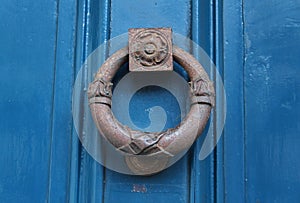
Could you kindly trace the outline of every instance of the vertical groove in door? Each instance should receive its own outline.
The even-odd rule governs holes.
[[[50,116],[51,118],[50,125],[50,136],[49,141],[50,139],[49,148],[49,155],[48,170],[49,168],[48,177],[48,190],[46,196],[47,201],[50,201],[50,195],[52,183],[51,177],[52,177],[53,154],[53,138],[54,140],[53,134],[54,128],[53,130],[54,120],[54,111],[55,105],[54,107],[55,90],[56,80],[57,58],[57,54],[58,38],[58,29],[59,9],[59,0],[57,0],[56,3],[56,10],[55,17],[56,17],[55,21],[56,31],[54,35],[54,55],[53,62],[54,60],[53,69],[53,77],[52,90],[52,94],[51,103],[52,103]]]
[[[70,186],[69,202],[78,202],[79,198],[79,191],[81,186],[79,181],[80,177],[80,170],[81,158],[80,156],[82,147],[80,142],[76,131],[73,126],[72,145],[72,151],[70,167]],[[85,43],[84,36],[85,36],[84,31],[86,7],[86,1],[77,1],[77,19],[76,42],[76,61],[75,74],[74,81],[75,81],[77,73],[80,69],[81,65],[84,61],[84,56],[83,58],[84,52],[84,41]]]
[[[241,22],[242,26],[241,30],[242,34],[241,33],[242,43],[242,63],[242,76],[243,84],[242,89],[243,95],[242,100],[243,98],[243,115],[241,115],[243,119],[243,145],[243,153],[242,151],[243,157],[243,168],[241,177],[243,182],[243,194],[242,198],[243,198],[245,203],[249,202],[248,201],[247,196],[247,166],[247,158],[246,154],[247,150],[247,143],[246,139],[247,137],[247,133],[246,128],[247,130],[246,121],[246,116],[247,118],[246,109],[246,79],[245,81],[246,76],[246,72],[245,67],[247,54],[246,51],[246,45],[245,43],[247,39],[246,40],[245,29],[245,0],[240,0],[241,4]]]
[[[78,1],[77,35],[76,52],[76,75],[82,65],[92,51],[109,38],[110,28],[109,24],[110,20],[110,0],[102,1],[93,1],[87,0],[85,1]],[[79,140],[75,131],[74,130],[72,142],[72,157],[71,164],[70,187],[70,202],[101,202],[103,197],[103,192],[104,186],[103,175],[104,171],[102,166],[91,157],[88,152],[84,149]],[[88,85],[86,79],[84,82],[86,86]],[[83,112],[81,113],[85,114],[88,112]]]
[[[223,52],[224,58],[224,84],[226,88],[227,108],[227,118],[223,136],[224,144],[223,152],[224,160],[224,202],[245,202],[245,178],[244,169],[245,171],[244,142],[245,137],[244,130],[244,116],[245,118],[244,109],[244,52],[243,9],[243,0],[225,0],[223,3],[223,33],[224,48]]]
[[[218,72],[214,74],[215,80],[217,79],[217,74],[219,74],[223,82],[224,76],[224,62],[223,47],[224,43],[223,38],[224,38],[223,27],[223,0],[216,0],[214,7],[214,13],[215,21],[214,19],[215,29],[215,35],[214,39],[215,43],[214,48],[215,46],[215,62],[216,68]],[[215,190],[214,195],[215,193],[215,202],[224,202],[224,166],[223,168],[224,162],[224,134],[222,133],[220,139],[214,141],[217,145],[215,151],[215,181],[214,186]],[[220,108],[223,109],[219,112],[215,112],[216,119],[214,123],[215,125],[215,134],[221,133],[218,126],[221,126],[222,119],[225,115],[224,108]],[[216,94],[221,96],[216,98],[216,105],[221,106],[225,104],[226,99],[226,95],[222,95],[225,97],[221,97],[223,89],[217,82],[216,84]]]
[[[216,162],[217,158],[215,149],[210,155],[203,160],[199,159],[200,150],[206,137],[205,136],[207,129],[199,139],[198,139],[194,145],[192,153],[191,168],[190,174],[191,174],[190,190],[191,202],[216,202]],[[218,40],[218,37],[216,33],[216,18],[219,16],[216,16],[216,9],[218,9],[216,6],[215,1],[204,1],[194,0],[192,6],[192,40],[204,49],[210,58],[215,62],[218,50],[216,46],[216,40]],[[212,121],[213,129],[215,129],[216,123],[216,115],[212,113],[210,120]],[[215,72],[212,68],[212,72],[209,74],[213,77],[210,79],[215,79]],[[212,146],[215,140],[211,140]]]
[[[72,87],[74,78],[75,56],[76,26],[77,14],[76,7],[77,5],[75,0],[60,0],[57,6],[57,25],[55,59],[55,71],[53,95],[53,118],[51,146],[51,157],[49,177],[49,185],[47,201],[50,202],[64,202],[69,200],[69,178],[70,170],[71,148],[72,126],[71,101],[72,95]]]

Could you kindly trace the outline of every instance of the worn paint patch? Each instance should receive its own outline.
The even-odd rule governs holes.
[[[137,184],[133,184],[133,188],[132,188],[131,192],[144,193],[148,192],[147,191],[146,185],[142,184],[143,185]]]

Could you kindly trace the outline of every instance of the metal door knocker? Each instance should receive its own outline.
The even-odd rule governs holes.
[[[99,69],[94,80],[89,86],[88,93],[89,105],[93,119],[99,131],[120,153],[124,153],[126,157],[126,164],[134,174],[154,174],[166,168],[170,159],[180,153],[185,152],[202,132],[205,127],[210,115],[211,109],[215,103],[215,94],[213,84],[202,66],[192,55],[172,44],[172,32],[170,28],[147,28],[145,29],[129,29],[129,46],[123,48],[119,50],[107,59]],[[173,71],[173,60],[182,66],[188,74],[190,81],[190,99],[191,103],[190,111],[181,123],[177,127],[169,129],[163,132],[144,132],[130,129],[130,128],[121,124],[114,116],[111,110],[112,86],[112,80],[118,70],[125,62],[129,61],[129,71]]]

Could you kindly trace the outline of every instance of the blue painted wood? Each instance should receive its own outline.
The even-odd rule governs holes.
[[[121,175],[115,172],[106,169],[105,176],[104,202],[118,202],[122,201],[139,202],[189,202],[189,185],[190,183],[188,165],[189,165],[188,156],[185,156],[184,158],[173,166],[161,173],[150,177],[140,177]],[[190,1],[182,0],[179,1],[175,4],[169,1],[144,1],[141,5],[140,1],[131,1],[111,0],[111,37],[127,32],[128,28],[137,27],[172,27],[173,31],[182,34],[186,36],[190,36],[191,20]],[[141,117],[139,112],[132,111],[131,113]],[[169,106],[169,111],[175,106]]]
[[[300,22],[299,3],[295,2],[274,0],[272,4],[267,1],[234,0],[216,1],[172,1],[127,1],[116,0],[94,1],[60,0],[33,4],[29,0],[15,1],[1,1],[0,14],[0,54],[1,69],[0,88],[1,92],[0,107],[1,114],[0,121],[1,136],[0,149],[0,202],[177,202],[297,202],[300,198],[299,194],[300,166],[298,159],[300,139],[298,135],[300,130],[299,117],[300,113],[299,102],[300,83],[298,78],[299,72]],[[86,57],[105,40],[123,33],[130,27],[161,27],[170,26],[174,31],[190,37],[202,46],[214,60],[223,77],[227,95],[228,112],[224,135],[213,154],[203,161],[199,161],[198,157],[203,138],[199,139],[190,153],[172,167],[157,175],[149,177],[136,177],[118,174],[103,168],[83,149],[72,126],[71,107],[72,84],[75,76]]]
[[[115,0],[111,0],[111,37],[114,37],[118,35],[122,34],[127,31],[128,28],[141,27],[172,27],[173,31],[181,34],[186,36],[190,36],[191,12],[191,5],[190,1],[184,0],[180,0],[176,3],[169,1],[164,0],[160,1],[151,0],[142,2],[137,0],[127,1]]]
[[[223,0],[213,1],[214,13],[214,21],[213,21],[215,33],[213,40],[211,40],[212,45],[211,46],[214,50],[214,57],[213,57],[216,66],[216,70],[222,79],[224,79],[224,51],[223,53],[224,45],[224,35],[223,30],[224,32],[223,21]],[[215,175],[214,184],[214,202],[224,202],[224,196],[225,198],[224,189],[225,180],[224,171],[224,133],[218,142],[216,147],[214,150],[215,156],[216,162],[215,160],[214,170],[212,170]],[[220,124],[220,119],[216,118],[221,118],[227,113],[222,111],[218,112],[215,111],[213,116],[215,129],[215,134],[222,129],[216,129]],[[223,105],[226,99],[221,96],[222,87],[220,87],[217,83],[215,84],[216,94],[219,95],[216,99],[216,105]],[[214,73],[214,77],[216,78],[217,73]],[[226,93],[225,96],[226,98]]]
[[[200,161],[199,158],[200,151],[204,141],[205,137],[201,136],[196,142],[190,152],[192,156],[190,162],[190,202],[214,202],[215,197],[215,179],[216,177],[214,173],[215,168],[215,153],[210,154],[205,160]],[[191,26],[192,34],[191,39],[204,49],[209,56],[213,59],[215,55],[214,44],[213,40],[215,37],[214,18],[215,20],[214,10],[215,6],[212,1],[192,1],[192,28]]]
[[[57,1],[34,2],[27,0],[22,1],[6,0],[2,0],[0,8],[0,16],[1,20],[0,27],[0,62],[1,66],[0,83],[0,110],[1,114],[0,119],[1,138],[0,147],[1,151],[0,156],[0,202],[45,202],[48,196],[49,174],[51,138],[53,122],[52,115],[53,117],[54,83],[56,61],[57,39],[58,7]]]
[[[71,129],[71,101],[72,81],[76,73],[85,59],[97,46],[110,37],[126,32],[128,27],[150,27],[171,26],[175,32],[190,36],[191,32],[191,5],[189,1],[182,1],[177,7],[170,2],[148,2],[150,9],[151,5],[153,9],[148,11],[149,15],[155,14],[156,18],[148,17],[147,22],[132,15],[136,20],[131,22],[127,25],[118,21],[122,20],[118,10],[126,7],[118,2],[115,7],[115,19],[110,20],[110,2],[80,1],[62,0],[55,5],[54,32],[49,35],[53,37],[53,58],[43,62],[48,65],[52,63],[51,69],[53,77],[47,77],[48,81],[52,82],[50,93],[52,98],[46,106],[50,108],[48,140],[48,151],[44,153],[48,159],[47,165],[42,166],[49,170],[43,174],[35,173],[36,177],[42,175],[47,181],[38,183],[38,186],[45,185],[45,194],[40,193],[41,197],[50,202],[64,201],[77,202],[98,202],[103,199],[107,201],[118,201],[120,196],[115,195],[119,193],[125,198],[140,198],[146,201],[155,201],[162,202],[167,201],[188,202],[190,198],[190,187],[196,184],[196,181],[190,179],[190,157],[186,156],[170,169],[154,177],[148,178],[124,176],[106,170],[106,181],[102,177],[103,168],[89,156],[78,141],[77,134]],[[210,183],[202,180],[201,190],[204,195],[207,187],[213,188]],[[213,180],[212,172],[202,164],[202,169],[210,174],[207,180]],[[25,191],[26,195],[33,201],[37,200],[31,198],[33,191]],[[141,194],[138,188],[146,188],[148,194]],[[164,14],[159,12],[171,6],[176,13],[166,9]],[[211,167],[213,162],[209,159],[207,167]],[[143,5],[133,3],[138,9]],[[15,146],[19,151],[25,149]],[[37,73],[38,77],[46,72]],[[212,201],[213,196],[206,194]],[[47,111],[43,111],[43,116],[47,115]],[[199,157],[195,152],[194,158]],[[44,8],[51,8],[47,4]],[[145,11],[140,10],[142,16]],[[42,29],[38,34],[44,33]],[[202,178],[207,174],[202,173]],[[38,85],[31,88],[39,88]],[[105,190],[104,196],[101,190]],[[7,198],[15,198],[8,195]],[[38,54],[40,49],[35,50]],[[33,68],[34,72],[38,65]],[[163,19],[164,15],[169,17]],[[21,59],[17,58],[20,64]],[[41,34],[40,38],[45,37]],[[198,201],[196,197],[194,201]],[[106,187],[103,187],[104,182]]]
[[[57,38],[57,47],[55,59],[54,97],[53,102],[53,122],[51,136],[51,150],[49,180],[48,202],[65,202],[69,201],[69,196],[70,160],[72,159],[70,151],[71,151],[72,125],[73,124],[72,119],[71,105],[72,97],[72,86],[74,78],[75,51],[76,15],[76,2],[73,0],[60,0],[58,7]]]
[[[110,1],[87,1],[78,1],[77,32],[77,41],[76,46],[77,50],[76,57],[76,73],[78,72],[81,66],[92,51],[109,38],[110,28],[109,30],[110,8]],[[87,153],[78,140],[77,133],[74,131],[73,140],[72,158],[74,158],[71,163],[72,169],[71,174],[70,193],[71,195],[70,202],[101,202],[103,198],[103,186],[104,182],[103,177],[103,167],[98,163]]]
[[[245,101],[245,164],[246,197],[248,202],[299,202],[300,198],[300,165],[299,158],[300,150],[299,146],[300,142],[300,138],[299,134],[300,130],[300,82],[299,78],[300,72],[299,66],[300,62],[300,11],[300,1],[263,1],[252,0],[244,2],[244,47],[245,55],[244,59]]]
[[[223,167],[224,179],[224,191],[223,189],[224,200],[219,199],[219,202],[245,202],[245,183],[244,172],[245,168],[244,157],[244,81],[244,74],[244,49],[243,26],[243,1],[231,0],[224,1],[223,18],[223,33],[224,41],[223,39],[224,61],[224,85],[226,89],[227,107],[227,114],[226,123],[223,136],[224,142],[223,157],[224,169]]]

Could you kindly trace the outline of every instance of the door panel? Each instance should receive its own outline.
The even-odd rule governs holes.
[[[131,199],[132,202],[187,202],[189,197],[188,186],[189,186],[188,171],[188,159],[185,155],[183,159],[172,167],[159,174],[149,177],[140,177],[121,175],[110,170],[105,169],[105,175],[104,202],[118,202],[121,200]],[[174,32],[178,32],[188,36],[190,29],[190,1],[179,0],[177,5],[169,1],[145,1],[141,4],[138,0],[134,0],[129,2],[125,2],[121,0],[111,0],[111,18],[110,22],[111,32],[111,37],[127,32],[128,28],[149,27],[172,27]],[[170,105],[167,110],[175,110]],[[141,111],[137,116],[141,118]],[[132,114],[137,114],[134,112],[129,112]]]
[[[102,1],[82,0],[65,0],[41,2],[3,0],[0,7],[0,65],[1,69],[0,80],[0,136],[0,202],[177,202],[299,202],[300,176],[299,147],[300,115],[299,94],[300,90],[299,69],[300,25],[300,2],[296,1],[216,0],[142,1],[106,0]],[[147,177],[142,177],[123,175],[104,168],[91,157],[82,146],[72,123],[72,94],[75,77],[87,57],[102,43],[125,32],[132,27],[165,27],[173,27],[173,31],[193,39],[204,49],[216,64],[217,68],[224,80],[227,103],[227,118],[223,136],[212,154],[203,161],[199,161],[199,153],[205,137],[201,136],[190,150],[180,161],[161,173]],[[132,110],[132,114],[140,115],[139,110]],[[215,127],[215,113],[211,118]],[[176,106],[166,105],[171,109]]]
[[[300,20],[300,1],[272,1],[272,3],[256,1],[247,1],[244,5],[244,10],[245,64],[244,68],[245,86],[245,135],[246,183],[247,199],[250,202],[256,201],[263,202],[295,202],[300,200],[300,196],[299,192],[300,186],[300,165],[299,158],[300,150],[299,146],[300,140],[300,102],[299,98],[300,88],[300,71],[299,67],[300,61]]]
[[[136,201],[151,202],[168,202],[172,201],[179,202],[185,202],[194,201],[197,195],[195,188],[201,188],[201,192],[206,194],[200,197],[204,200],[211,199],[209,193],[213,177],[210,167],[212,164],[212,158],[208,158],[203,164],[196,169],[189,166],[192,162],[197,162],[199,152],[189,154],[169,169],[157,175],[149,177],[138,177],[122,175],[104,168],[103,174],[98,164],[91,159],[84,149],[80,149],[81,153],[79,179],[79,200],[90,200],[91,195],[96,194],[96,200],[101,200],[101,191],[93,191],[102,186],[103,186],[103,202],[116,202],[128,199],[132,202]],[[101,20],[108,22],[107,27],[102,30],[110,30],[106,35],[108,39],[127,32],[128,28],[135,27],[172,27],[174,32],[180,33],[185,36],[191,37],[191,28],[193,19],[191,17],[192,10],[197,11],[194,15],[198,20],[199,7],[198,2],[194,2],[184,1],[179,1],[177,5],[167,1],[158,2],[154,1],[145,1],[142,5],[136,1],[127,2],[114,0],[103,5],[102,9],[106,9],[105,14]],[[85,46],[82,50],[86,57],[96,46],[102,44],[95,30],[99,29],[99,17],[95,13],[99,13],[99,8],[91,2],[87,2],[83,8],[85,8],[83,16],[86,27],[83,31],[82,42]],[[191,180],[189,175],[193,174],[199,178],[200,169],[207,174],[200,183],[198,179],[196,187],[196,178]],[[195,36],[204,38],[199,31],[195,32]],[[91,182],[99,187],[93,188],[90,184]],[[205,25],[206,20],[200,21],[196,21]],[[207,49],[211,44],[206,42]],[[202,4],[209,8],[209,5]],[[211,13],[206,10],[206,14]],[[171,109],[175,107],[169,106]],[[200,145],[203,140],[198,143]],[[208,36],[206,32],[205,36]]]
[[[245,202],[245,163],[244,152],[245,148],[244,143],[244,125],[245,127],[244,118],[244,77],[243,79],[244,71],[244,42],[243,31],[244,33],[243,24],[243,1],[224,1],[223,19],[224,41],[223,39],[224,59],[224,85],[226,89],[227,107],[227,111],[225,127],[223,137],[224,142],[222,155],[220,156],[223,161],[223,189],[220,193],[224,196],[217,201],[221,202]]]
[[[300,186],[298,153],[300,149],[296,146],[300,144],[299,133],[299,119],[300,113],[298,96],[300,84],[298,78],[300,74],[299,63],[300,47],[299,11],[300,2],[283,1],[244,1],[239,4],[233,4],[229,1],[225,1],[224,18],[224,80],[228,101],[228,110],[224,138],[224,183],[225,201],[232,202],[298,202],[300,198],[298,193]]]
[[[51,157],[50,159],[53,120],[53,96],[55,72],[56,44],[57,20],[58,8],[57,1],[49,1],[42,3],[27,1],[2,1],[0,8],[0,16],[1,20],[0,27],[1,32],[0,37],[0,60],[1,64],[0,85],[0,110],[1,114],[0,119],[1,140],[0,145],[0,202],[42,202],[47,199],[49,180],[49,167],[51,163]]]
[[[54,68],[55,74],[53,90],[52,109],[52,122],[51,143],[50,160],[48,180],[48,193],[47,198],[48,202],[65,202],[69,200],[69,197],[70,163],[72,156],[71,152],[72,148],[71,142],[72,128],[73,123],[72,120],[71,103],[73,83],[75,71],[74,63],[75,61],[75,56],[76,16],[77,13],[76,8],[76,2],[73,0],[67,0],[63,1],[59,1],[57,11],[58,20],[57,18],[56,41],[55,64]]]

